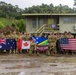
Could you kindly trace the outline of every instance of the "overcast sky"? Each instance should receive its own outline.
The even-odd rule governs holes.
[[[61,4],[64,5],[68,5],[69,7],[73,7],[74,1],[75,0],[0,0],[1,1],[3,1],[7,3],[11,3],[13,5],[18,5],[20,7],[18,8],[23,8],[30,7],[34,5],[41,5],[42,3],[46,4],[50,4],[53,3],[53,5],[57,5]]]

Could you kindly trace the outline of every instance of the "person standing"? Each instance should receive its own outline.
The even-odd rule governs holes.
[[[53,32],[50,32],[50,35],[48,36],[49,44],[49,52],[51,52],[54,56],[56,53],[56,42],[57,38]]]
[[[15,39],[16,43],[16,49],[14,50],[12,50],[12,53],[16,53],[17,49],[16,51],[17,47],[18,36],[15,30],[12,35],[13,38],[11,39]],[[13,52],[13,51],[14,51],[15,52]]]
[[[56,44],[57,54],[63,54],[63,51],[60,45],[61,34],[59,32],[57,33],[56,34],[57,39]]]

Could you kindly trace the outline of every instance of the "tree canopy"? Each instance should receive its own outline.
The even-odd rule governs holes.
[[[70,8],[69,6],[60,4],[58,6],[54,6],[52,3],[48,5],[43,3],[41,4],[43,5],[39,5],[35,6],[34,5],[31,7],[30,7],[23,9],[19,8],[18,5],[13,6],[12,4],[8,4],[2,1],[0,1],[0,17],[9,18],[14,18],[19,19],[20,17],[20,19],[24,17],[20,16],[23,14],[21,13],[76,13],[76,8]],[[76,0],[74,0],[74,5],[76,5]]]

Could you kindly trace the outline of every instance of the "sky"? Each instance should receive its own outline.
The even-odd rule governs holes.
[[[7,3],[11,3],[13,5],[18,5],[20,9],[21,8],[24,8],[22,9],[29,7],[30,7],[34,5],[41,5],[42,3],[47,4],[51,4],[51,3],[55,6],[60,4],[65,5],[67,5],[72,8],[74,3],[74,0],[0,0],[1,1],[3,1]]]

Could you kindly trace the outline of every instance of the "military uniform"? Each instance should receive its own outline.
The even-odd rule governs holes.
[[[57,54],[63,54],[63,51],[60,45],[60,39],[62,38],[60,33],[57,33],[56,36],[57,37],[56,46]]]
[[[69,36],[68,34],[68,38],[74,38],[74,36],[70,34]]]
[[[67,32],[65,31],[62,37],[63,38],[68,38]]]
[[[63,38],[68,38],[68,35],[66,31],[65,31],[62,37]],[[64,51],[64,54],[68,53],[68,50],[64,50],[66,49],[62,50]]]
[[[67,38],[74,38],[74,36],[69,32],[67,36],[69,37]],[[68,53],[69,54],[73,54],[73,51],[69,50]]]
[[[36,45],[36,43],[34,42],[30,42],[30,46],[29,55],[30,55],[34,52]]]
[[[1,32],[0,38],[3,38],[4,40],[5,36],[3,33],[2,33]]]
[[[49,51],[53,54],[57,53],[56,52],[56,45],[57,37],[53,34],[54,35],[50,35],[48,36],[49,44]]]
[[[34,36],[34,34],[31,34],[29,37],[30,42],[30,46],[29,55],[30,55],[35,51],[36,43],[33,41],[32,36]],[[32,40],[32,41],[31,42],[31,40]]]
[[[16,49],[11,51],[13,52],[11,53],[16,53],[17,46],[18,36],[15,31],[12,35],[12,39],[15,39],[16,43]]]

